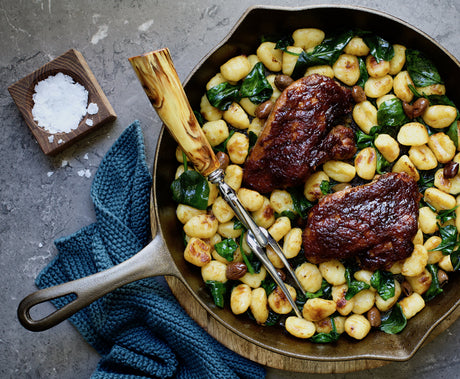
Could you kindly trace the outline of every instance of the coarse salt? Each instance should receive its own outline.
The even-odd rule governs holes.
[[[92,126],[93,126],[93,120],[91,119],[86,119],[85,123],[87,124],[85,125]]]
[[[35,92],[33,96],[34,105],[32,109],[32,114],[34,119],[40,127],[53,134],[58,133],[67,133],[78,128],[80,121],[87,112],[88,92],[81,84],[77,83],[69,76],[62,73],[58,73],[38,82],[35,87]]]
[[[83,177],[89,178],[91,177],[91,173],[89,169],[83,169],[81,170],[80,170],[76,173],[81,177],[85,176]]]
[[[87,108],[87,113],[91,115],[93,115],[97,114],[99,109],[97,104],[95,103],[90,103]]]

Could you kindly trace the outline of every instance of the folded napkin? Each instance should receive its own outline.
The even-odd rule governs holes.
[[[232,352],[211,337],[187,315],[166,286],[156,278],[148,278],[124,286],[105,296],[71,317],[71,321],[87,341],[95,348],[102,357],[92,378],[263,378],[265,373],[262,367]],[[145,159],[143,136],[137,120],[125,130],[103,159],[93,181],[91,193],[96,215],[96,222],[67,237],[61,238],[54,242],[60,254],[37,276],[36,283],[39,289],[84,277],[118,264],[142,249],[151,240],[149,216],[149,194],[152,180]],[[72,300],[67,297],[54,300],[54,305],[59,308]]]

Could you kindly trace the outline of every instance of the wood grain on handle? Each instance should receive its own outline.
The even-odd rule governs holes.
[[[151,103],[169,131],[198,171],[206,176],[218,168],[219,163],[192,110],[173,64],[168,48],[165,48],[138,56],[128,58]]]

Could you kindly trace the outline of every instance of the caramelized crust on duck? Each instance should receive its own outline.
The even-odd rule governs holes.
[[[421,197],[416,181],[406,173],[390,173],[381,176],[378,180],[365,185],[347,189],[324,197],[319,202],[310,212],[303,235],[303,245],[306,258],[313,263],[318,263],[333,259],[345,259],[353,257],[358,257],[362,268],[373,270],[380,268],[389,268],[394,262],[409,257],[414,249],[412,241],[418,229],[418,204]]]
[[[353,131],[349,128],[342,126],[334,127],[341,118],[351,111],[352,105],[351,91],[340,85],[333,79],[315,74],[299,79],[286,88],[278,99],[260,135],[245,164],[243,181],[246,186],[265,194],[277,188],[285,188],[300,185],[314,172],[319,165],[330,159],[347,159],[352,157],[356,151]]]

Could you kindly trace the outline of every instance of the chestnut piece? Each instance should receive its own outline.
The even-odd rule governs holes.
[[[228,264],[226,268],[226,275],[227,279],[232,280],[237,280],[244,276],[245,275],[247,271],[247,267],[244,263],[240,262],[233,262],[229,264]]]
[[[404,112],[408,118],[413,119],[414,117],[413,118],[414,109],[413,105],[412,105],[405,101],[404,100],[402,104]]]
[[[356,103],[360,103],[366,100],[367,98],[363,88],[361,86],[357,85],[354,85],[352,89],[352,96],[354,100]]]
[[[421,116],[429,106],[429,100],[423,97],[422,98],[418,98],[413,104],[413,118],[416,118]]]
[[[403,293],[406,297],[411,295],[413,292],[413,290],[409,282],[405,280],[401,284],[401,288]]]
[[[459,164],[458,162],[450,161],[446,163],[443,169],[443,174],[444,178],[448,179],[452,179],[453,178],[458,174],[459,168]]]
[[[274,82],[275,86],[281,91],[282,91],[295,81],[291,78],[291,77],[287,75],[280,74],[275,76]]]
[[[255,111],[255,116],[260,119],[267,119],[270,114],[274,106],[274,104],[272,101],[268,100],[258,105]]]
[[[216,156],[220,164],[220,168],[223,170],[224,170],[228,167],[229,163],[229,158],[227,154],[219,151],[220,152],[217,152]]]
[[[440,269],[439,269],[437,273],[437,276],[440,287],[441,286],[447,283],[448,279],[448,276],[446,272]]]
[[[428,107],[429,105],[429,101],[425,98],[418,98],[412,105],[404,101],[403,102],[403,109],[406,115],[411,119],[419,117],[423,114]]]
[[[381,324],[381,316],[379,311],[374,305],[367,313],[367,318],[369,322],[372,327],[379,327]]]

